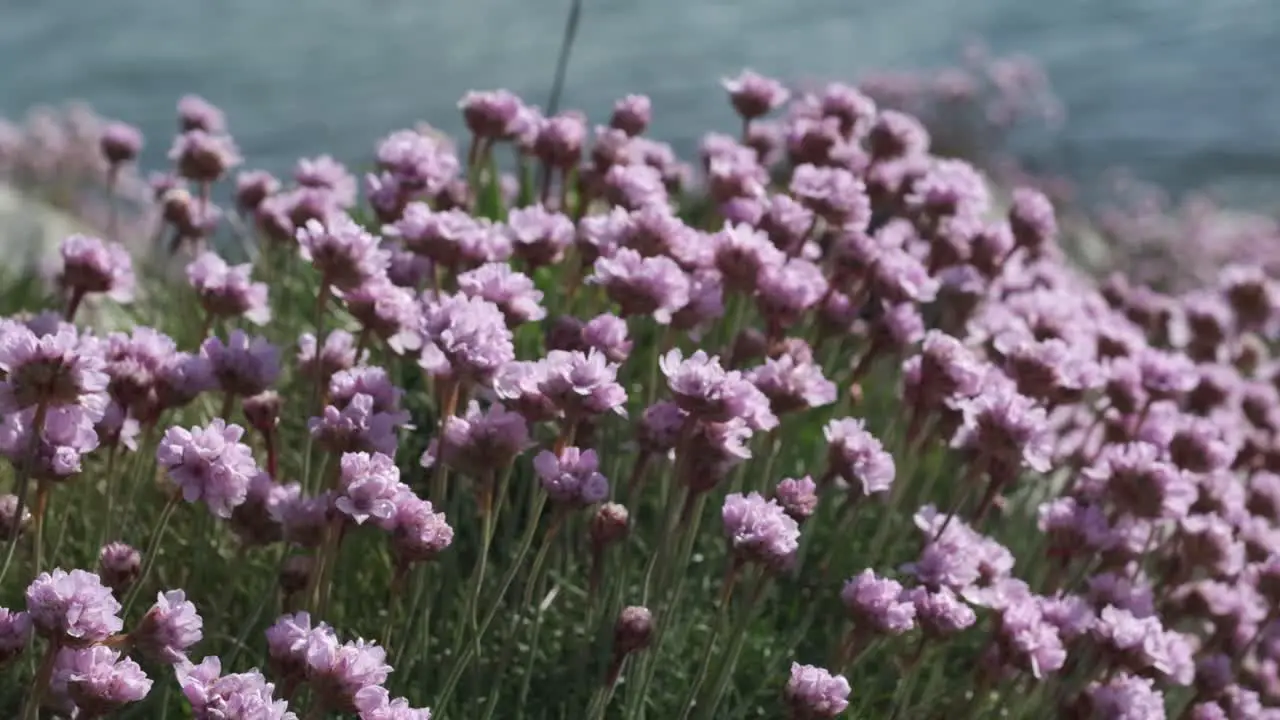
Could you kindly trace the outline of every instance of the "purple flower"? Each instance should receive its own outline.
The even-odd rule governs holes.
[[[750,70],[745,70],[736,77],[723,79],[720,83],[729,94],[731,103],[740,116],[748,121],[765,115],[786,102],[791,95],[780,82],[760,75]]]
[[[835,402],[837,394],[836,384],[824,378],[821,366],[809,360],[798,359],[789,352],[776,358],[767,359],[763,365],[748,372],[746,377],[769,398],[772,410],[777,415],[824,406]]]
[[[55,659],[50,684],[51,693],[57,698],[72,702],[78,711],[78,717],[105,717],[118,711],[126,705],[143,700],[151,690],[153,683],[137,663],[108,647],[99,645],[82,649],[66,648],[59,651]]]
[[[1141,374],[1143,387],[1154,400],[1177,399],[1194,389],[1199,381],[1199,374],[1193,362],[1184,355],[1167,352],[1152,348],[1146,348],[1138,353],[1136,360]]]
[[[838,717],[848,706],[848,697],[851,689],[848,680],[842,675],[833,675],[827,670],[814,666],[797,664],[792,662],[790,677],[785,690],[785,696],[797,720],[813,720]]]
[[[524,105],[519,97],[507,90],[502,89],[494,91],[468,91],[459,103],[467,127],[477,139],[498,140],[509,140],[517,135]]]
[[[321,416],[311,418],[308,422],[309,433],[330,453],[363,452],[377,452],[394,457],[397,443],[396,430],[408,421],[410,415],[403,411],[382,411],[377,409],[376,399],[372,396],[359,391],[342,407],[331,405],[325,407]]]
[[[26,612],[16,612],[0,607],[0,668],[22,653],[30,642],[33,634],[33,624],[30,614]]]
[[[299,244],[302,258],[312,263],[321,274],[322,284],[342,290],[353,290],[374,277],[385,273],[390,254],[381,249],[379,240],[345,214],[333,214],[323,222],[315,219],[308,220],[297,232],[296,238]]]
[[[1038,254],[1055,241],[1058,229],[1053,205],[1047,197],[1040,191],[1028,188],[1018,188],[1013,191],[1009,213],[1009,224],[1017,245]]]
[[[201,346],[201,356],[207,359],[211,367],[213,375],[224,392],[244,397],[254,396],[270,388],[277,380],[280,374],[279,349],[261,336],[250,336],[236,328],[230,334],[226,342],[215,336],[205,339]]]
[[[527,207],[512,209],[508,216],[506,229],[510,238],[514,255],[523,260],[533,268],[557,262],[574,240],[575,230],[572,220],[560,213],[550,211],[540,204]]]
[[[387,276],[377,276],[355,289],[341,294],[349,312],[361,323],[362,327],[386,341],[389,348],[398,354],[421,349],[422,340],[418,332],[421,322],[421,308],[413,292],[406,288],[395,285]]]
[[[794,563],[800,536],[799,526],[777,501],[766,499],[758,493],[753,492],[745,496],[739,493],[728,494],[724,501],[721,514],[724,527],[724,533],[730,544],[731,549],[738,561],[758,562],[775,571],[789,570]]]
[[[628,335],[628,329],[625,320],[605,312],[588,321],[581,329],[581,341],[584,346],[583,350],[594,350],[602,354],[611,362],[622,363],[629,357],[633,344]]]
[[[620,130],[630,136],[642,135],[651,121],[651,102],[649,96],[632,94],[622,98],[615,103],[610,120],[610,127]]]
[[[537,390],[559,412],[571,418],[605,413],[610,411],[623,414],[627,393],[617,381],[618,365],[608,359],[604,353],[593,348],[586,351],[573,351],[551,350],[545,359],[538,361],[538,376],[535,382]]]
[[[915,182],[905,199],[909,209],[933,221],[948,216],[979,217],[985,214],[990,204],[989,192],[984,178],[968,163],[961,160],[937,159],[924,175]]]
[[[544,488],[553,501],[571,506],[587,506],[601,502],[607,498],[609,493],[608,480],[598,470],[598,459],[594,450],[582,450],[576,447],[566,447],[558,456],[550,451],[543,451],[534,460],[534,467]]]
[[[281,187],[279,180],[269,173],[261,170],[239,172],[236,179],[235,200],[237,209],[246,215],[254,213],[267,198],[278,193]]]
[[[1124,445],[1109,445],[1103,451],[1097,465],[1085,471],[1086,477],[1105,484],[1105,492],[1118,509],[1143,519],[1176,518],[1184,517],[1196,499],[1196,489],[1188,477],[1175,466],[1160,459],[1160,449],[1148,443],[1138,442]]]
[[[1122,673],[1112,678],[1104,684],[1093,683],[1087,691],[1087,704],[1093,716],[1101,720],[1164,720],[1166,716],[1164,697],[1154,685],[1153,680]]]
[[[644,164],[614,165],[605,174],[602,181],[604,198],[615,205],[630,210],[635,210],[651,206],[659,206],[667,204],[669,200],[663,176],[659,170]]]
[[[123,593],[138,579],[141,569],[141,555],[136,549],[122,542],[113,542],[102,547],[99,554],[99,568],[98,573],[103,583],[112,589],[117,594]]]
[[[619,304],[622,317],[652,314],[660,324],[670,324],[673,314],[689,302],[690,283],[686,274],[673,259],[663,256],[645,258],[631,248],[621,248],[611,257],[602,257],[595,262],[594,272],[588,281],[604,287],[611,300]]]
[[[316,158],[300,158],[295,167],[294,178],[300,187],[325,191],[330,195],[337,206],[343,208],[352,207],[356,202],[357,182],[343,165],[330,156],[322,155]]]
[[[183,177],[197,183],[213,183],[218,181],[231,169],[242,163],[242,158],[232,138],[227,135],[207,132],[200,129],[192,129],[177,135],[168,155],[169,159],[176,162],[178,173]]]
[[[679,349],[673,349],[660,358],[660,367],[679,406],[693,416],[704,422],[722,423],[737,419],[745,419],[757,429],[770,429],[777,425],[777,419],[769,409],[767,399],[761,391],[738,371],[725,371],[718,357],[709,357],[701,349],[685,360]]]
[[[935,592],[923,587],[917,587],[906,591],[905,596],[915,606],[917,622],[927,634],[937,637],[944,637],[955,634],[972,626],[976,621],[976,613],[951,590],[945,587],[940,588]]]
[[[824,427],[824,435],[828,444],[828,470],[850,484],[852,492],[860,498],[888,491],[892,485],[896,473],[894,457],[883,449],[881,442],[866,430],[862,419],[846,418],[831,421]]]
[[[817,487],[811,477],[806,475],[800,478],[786,478],[778,483],[774,491],[774,497],[787,513],[791,517],[798,522],[802,522],[813,514],[817,507],[819,500],[817,493]]]
[[[391,698],[389,692],[378,686],[370,686],[361,691],[356,698],[356,704],[359,711],[359,720],[431,720],[431,713],[429,709],[417,709],[410,707],[408,700],[404,698]]]
[[[484,299],[498,306],[512,327],[527,322],[542,320],[547,315],[540,303],[544,294],[536,288],[532,279],[524,274],[514,270],[505,261],[486,264],[457,276],[458,290],[469,297]]]
[[[747,293],[753,292],[761,272],[767,267],[777,267],[786,262],[786,255],[773,244],[766,233],[747,225],[727,225],[712,237],[715,248],[715,265],[724,277],[726,286],[731,289]]]
[[[452,544],[454,533],[444,514],[434,510],[431,503],[408,492],[396,500],[396,513],[392,522],[392,549],[399,565],[406,566],[411,563],[430,560]]]
[[[157,461],[165,468],[170,480],[177,484],[187,502],[204,501],[212,512],[219,517],[230,518],[233,509],[246,500],[250,482],[260,471],[255,463],[251,448],[239,441],[245,432],[239,425],[227,425],[223,419],[215,418],[205,428],[195,427],[189,430],[178,427],[168,428],[157,449]]]
[[[281,505],[290,501],[300,494],[300,487],[297,483],[282,485],[275,482],[267,472],[260,472],[250,480],[245,502],[235,507],[232,512],[231,527],[242,543],[247,546],[266,545],[282,539],[282,528],[277,518]]]
[[[105,160],[112,166],[118,166],[136,159],[143,146],[143,134],[136,128],[123,122],[110,122],[103,127],[99,143],[99,147]]]
[[[306,646],[307,679],[318,696],[321,703],[332,711],[342,713],[357,712],[356,699],[366,688],[380,686],[385,682],[392,669],[385,661],[386,657],[385,650],[381,647],[363,640],[339,644],[332,633],[319,633],[313,632]]]
[[[877,576],[874,571],[867,569],[846,582],[840,594],[842,602],[856,623],[881,633],[900,634],[911,630],[914,626],[917,608],[905,595],[901,584],[894,580]]]
[[[379,168],[393,176],[398,183],[412,190],[434,195],[459,173],[459,162],[446,142],[421,131],[405,129],[393,132],[379,142],[376,154]]]
[[[1222,270],[1219,276],[1218,284],[1236,317],[1237,324],[1244,330],[1267,330],[1280,302],[1275,284],[1260,267],[1245,265],[1230,265]]]
[[[994,476],[1008,478],[1024,465],[1038,472],[1046,472],[1050,467],[1051,446],[1045,410],[1010,386],[996,385],[992,390],[963,401],[960,405],[964,418],[964,423],[952,440],[952,447],[964,448],[978,457]]]
[[[376,524],[390,524],[397,510],[396,501],[407,488],[401,483],[399,470],[391,458],[380,453],[361,453],[344,453],[340,460],[340,474],[338,494],[333,504],[338,511],[348,516],[359,525],[372,518]]]
[[[121,606],[96,574],[77,569],[67,572],[60,569],[42,573],[26,589],[27,610],[37,633],[52,641],[74,646],[88,645],[104,641],[121,630],[124,624],[119,616]]]
[[[489,301],[460,293],[443,297],[426,305],[423,312],[423,331],[427,339],[431,340],[448,361],[454,374],[487,385],[500,367],[514,359],[513,338],[501,309]]]
[[[179,118],[179,128],[181,132],[200,130],[210,133],[218,133],[225,132],[227,128],[226,120],[223,111],[202,97],[195,95],[189,94],[184,96],[177,102],[177,111]]]
[[[325,337],[324,347],[320,350],[319,367],[322,378],[326,380],[337,372],[353,367],[357,363],[355,338],[348,332],[341,330],[334,330]],[[304,376],[314,378],[317,371],[316,346],[316,339],[314,335],[307,333],[299,337],[297,360],[300,369]]]
[[[183,590],[175,590],[157,594],[157,601],[129,635],[130,642],[145,656],[159,662],[177,664],[186,660],[186,651],[203,638],[203,622],[194,604],[187,600]]]
[[[996,634],[997,646],[1003,660],[1013,666],[1028,672],[1037,679],[1062,668],[1067,656],[1057,627],[1045,619],[1039,598],[1034,595],[1011,600],[999,613]]]
[[[793,258],[779,267],[766,267],[758,279],[756,301],[757,307],[769,323],[779,328],[787,327],[799,322],[803,313],[816,305],[827,294],[829,283],[818,266],[802,258]]]
[[[576,111],[567,111],[544,119],[539,123],[533,145],[533,154],[550,166],[564,170],[575,167],[581,160],[583,144],[587,133],[585,116]]]
[[[256,670],[238,674],[221,675],[221,660],[216,656],[208,656],[198,665],[186,663],[175,666],[175,673],[184,695],[190,703],[196,720],[223,720],[234,717],[267,720],[296,720],[296,716],[289,711],[286,700],[273,700],[274,685],[270,683]]]
[[[305,679],[306,665],[306,649],[313,632],[312,621],[308,612],[299,612],[295,614],[284,614],[264,632],[267,643],[269,668],[273,675],[287,682],[296,683]],[[314,632],[331,634],[332,630],[322,622],[314,628]]]
[[[464,415],[450,418],[444,429],[444,435],[434,440],[422,457],[422,465],[429,467],[441,459],[450,466],[472,477],[480,477],[506,466],[530,445],[529,425],[522,415],[506,410],[501,404],[494,404],[482,412],[478,403],[472,401]]]
[[[865,185],[851,171],[835,167],[819,167],[809,164],[803,164],[796,168],[790,181],[789,190],[794,197],[812,211],[834,225],[855,230],[865,230],[871,220],[871,208]]]
[[[120,303],[130,302],[133,298],[136,282],[129,253],[121,244],[85,235],[73,234],[64,239],[60,245],[63,268],[59,280],[60,285],[75,294],[104,293],[113,300]]]
[[[207,251],[202,253],[186,267],[186,273],[188,280],[199,295],[202,307],[212,316],[229,317],[234,318],[242,315],[257,325],[263,325],[270,321],[271,315],[268,305],[268,291],[265,283],[251,282],[252,265],[248,263],[236,266],[229,266],[215,253]]]
[[[103,418],[108,403],[107,386],[108,380],[99,343],[92,336],[78,334],[74,329],[60,329],[56,333],[39,337],[23,326],[5,328],[0,324],[0,370],[5,376],[0,382],[0,436],[11,435],[13,451],[26,446],[38,406],[45,407],[44,435],[46,440],[52,440],[55,433],[64,441],[58,444],[90,451],[98,445],[92,426]]]
[[[891,248],[879,252],[871,269],[871,274],[868,280],[872,291],[880,298],[889,303],[929,303],[935,299],[939,288],[939,283],[931,277],[923,264],[910,253],[901,249]]]

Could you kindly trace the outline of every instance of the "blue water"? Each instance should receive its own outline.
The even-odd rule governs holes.
[[[1280,2],[1273,0],[1058,0],[896,0],[587,0],[565,100],[600,117],[620,93],[643,92],[655,99],[655,135],[687,148],[707,129],[733,125],[716,80],[745,66],[789,79],[853,78],[871,69],[931,67],[953,58],[968,39],[983,38],[998,52],[1025,52],[1042,60],[1067,110],[1065,128],[1027,141],[1021,148],[1033,162],[1088,182],[1117,164],[1173,189],[1209,186],[1249,202],[1266,201],[1280,168]],[[104,113],[130,120],[148,132],[154,159],[167,145],[176,97],[196,91],[224,107],[250,165],[282,170],[300,155],[330,152],[348,161],[366,157],[378,135],[422,119],[449,130],[457,130],[456,100],[468,89],[506,86],[542,103],[547,95],[568,0],[116,0],[84,3],[67,0],[0,0],[0,114],[15,116],[34,104],[84,98]]]

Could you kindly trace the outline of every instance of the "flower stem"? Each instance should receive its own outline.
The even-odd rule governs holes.
[[[482,621],[477,635],[482,638],[502,606],[502,600],[524,562],[533,543],[547,496],[540,492],[531,513],[526,531],[512,564],[500,583],[498,593],[492,605]],[[434,703],[435,716],[441,720],[446,717],[447,705],[463,673],[477,654],[476,648],[478,642],[468,646],[458,658],[444,684],[439,699]]]
[[[46,648],[32,685],[31,690],[24,707],[23,720],[38,720],[40,706],[53,674],[54,666],[59,647],[57,642],[52,640],[47,643]]]
[[[144,556],[144,563],[141,573],[131,589],[123,606],[122,616],[127,617],[130,609],[148,578],[158,553],[158,548],[172,516],[181,500],[181,495],[174,494],[170,499],[163,510],[159,519],[153,531]]]
[[[20,533],[20,529],[25,509],[25,500],[33,466],[38,452],[48,406],[42,403],[37,406],[31,428],[31,433],[25,457],[18,468],[15,483],[17,502],[15,510],[13,532],[8,540],[9,545],[3,567],[0,571],[0,583],[3,583],[12,562]]]
[[[47,510],[51,484],[49,480],[43,478],[38,481],[35,507],[34,530],[34,573],[39,575],[43,566],[43,555],[45,518]]]

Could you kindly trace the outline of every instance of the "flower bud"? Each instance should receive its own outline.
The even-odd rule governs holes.
[[[644,649],[648,647],[652,637],[652,616],[650,610],[641,606],[628,606],[621,611],[615,625],[614,638],[614,651],[616,655],[624,655]]]
[[[139,577],[141,570],[141,557],[139,551],[121,541],[105,545],[101,550],[99,560],[99,575],[104,585],[111,588],[118,596],[128,590]]]
[[[627,536],[629,529],[629,512],[623,505],[616,503],[605,503],[599,507],[590,524],[590,535],[593,546],[599,551],[610,545],[623,539]]]

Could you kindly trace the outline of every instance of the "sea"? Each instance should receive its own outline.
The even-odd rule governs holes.
[[[1025,53],[1042,63],[1066,112],[1063,124],[1019,137],[1013,150],[1037,169],[1068,177],[1087,189],[1118,167],[1178,194],[1199,189],[1250,207],[1280,205],[1280,0],[893,0],[582,0],[580,22],[568,69],[563,102],[603,120],[615,98],[630,92],[649,94],[656,110],[652,134],[688,152],[705,131],[737,127],[718,80],[748,67],[795,83],[855,79],[877,71],[942,67],[955,61],[970,42],[981,41],[997,54]],[[469,89],[510,88],[536,103],[546,102],[571,0],[72,0],[0,0],[0,116],[19,117],[32,106],[78,100],[141,127],[149,138],[148,161],[161,162],[172,132],[175,101],[184,93],[199,93],[225,109],[248,166],[286,172],[298,157],[326,153],[352,163],[368,158],[378,137],[421,120],[454,133],[462,129],[456,101]]]

